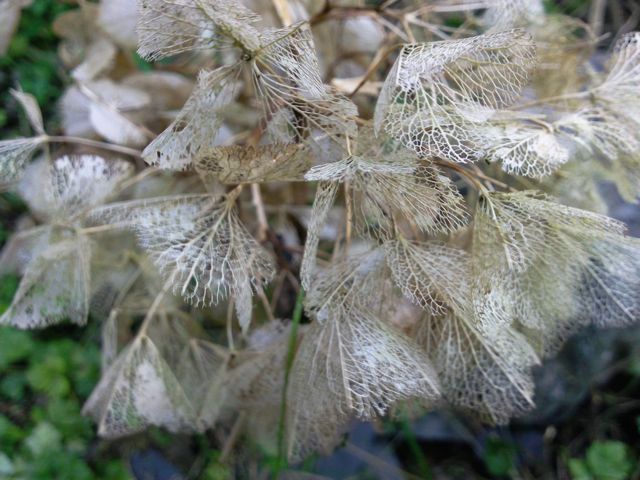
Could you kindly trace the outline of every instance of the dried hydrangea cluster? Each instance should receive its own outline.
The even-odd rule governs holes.
[[[173,431],[198,431],[244,421],[246,434],[299,460],[311,452],[332,450],[353,418],[370,419],[393,412],[427,409],[443,401],[500,424],[533,406],[532,368],[582,325],[625,326],[640,316],[640,242],[624,235],[625,226],[607,217],[597,189],[600,181],[614,182],[625,199],[637,201],[640,177],[640,32],[620,36],[603,70],[589,64],[597,43],[588,28],[569,18],[545,15],[539,2],[514,0],[475,2],[385,2],[385,6],[360,5],[358,1],[144,0],[103,0],[62,15],[57,22],[61,57],[75,82],[60,101],[63,136],[48,135],[33,97],[20,91],[13,92],[33,126],[34,137],[0,141],[0,179],[19,191],[31,210],[3,251],[0,271],[21,274],[20,288],[0,324],[33,329],[65,320],[102,322],[104,375],[84,409],[95,418],[101,435],[114,438],[158,424]],[[130,54],[135,46],[144,59],[165,61],[149,71],[138,72]],[[468,19],[458,30],[445,26],[458,11]]]

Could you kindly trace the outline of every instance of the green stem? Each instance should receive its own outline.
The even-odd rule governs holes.
[[[406,417],[401,420],[401,426],[404,437],[413,456],[416,462],[420,477],[429,480],[433,478],[427,461]]]
[[[287,453],[285,450],[285,428],[287,405],[286,400],[291,370],[294,363],[298,329],[303,313],[303,305],[305,293],[302,288],[298,294],[293,314],[286,358],[284,384],[282,391],[282,395],[279,419],[277,443],[278,447],[278,458],[276,468],[276,473],[278,473],[287,466]]]

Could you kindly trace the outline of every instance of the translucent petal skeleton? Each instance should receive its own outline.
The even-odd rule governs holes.
[[[640,33],[625,34],[615,47],[611,62],[600,83],[566,97],[574,112],[522,113],[537,100],[507,111],[527,85],[535,57],[533,41],[519,26],[533,27],[540,36],[541,1],[454,2],[465,10],[487,6],[479,24],[490,32],[476,37],[404,45],[381,89],[371,128],[357,128],[357,106],[323,83],[328,71],[362,69],[364,62],[317,55],[310,23],[291,24],[293,20],[323,13],[311,2],[240,3],[236,0],[139,0],[135,16],[130,1],[103,0],[62,16],[55,29],[62,35],[61,57],[79,83],[68,90],[62,102],[64,133],[142,148],[145,162],[170,170],[195,170],[194,174],[130,179],[134,164],[87,155],[28,161],[40,145],[67,139],[47,137],[35,99],[21,91],[13,91],[38,137],[0,141],[0,182],[19,180],[18,189],[32,211],[26,229],[13,236],[0,257],[0,273],[20,273],[23,281],[0,323],[30,329],[66,320],[84,325],[89,314],[103,320],[103,378],[83,408],[107,438],[133,434],[155,424],[175,432],[201,432],[221,421],[249,418],[247,434],[273,448],[273,433],[284,433],[288,457],[295,462],[313,452],[330,453],[355,417],[370,420],[406,403],[429,407],[441,397],[487,421],[501,424],[531,408],[533,392],[532,368],[583,324],[625,326],[640,317],[640,241],[623,236],[623,225],[604,216],[557,204],[532,192],[488,193],[489,183],[501,189],[509,186],[485,175],[479,166],[460,167],[449,162],[498,161],[507,173],[547,179],[546,189],[585,185],[572,201],[589,203],[600,179],[613,179],[626,198],[635,198],[640,180],[640,107]],[[300,273],[309,324],[301,324],[294,339],[289,321],[270,321],[250,332],[254,296],[275,273],[274,261],[241,220],[240,187],[222,196],[223,185],[318,181]],[[126,76],[117,47],[131,48],[138,36],[138,52],[149,61],[185,53],[182,59],[217,68],[201,70],[196,84],[167,72]],[[197,307],[214,305],[225,299],[235,311],[243,334],[238,337],[228,323],[229,350],[208,340],[208,333],[170,289]],[[339,226],[332,260],[316,267],[321,230],[338,195],[344,199],[347,246]],[[443,173],[448,166],[480,191],[473,228],[467,230],[466,191]],[[339,29],[365,28],[376,37],[374,46],[362,44],[361,32],[348,31],[363,52],[376,53],[384,36],[380,25],[347,19]],[[0,1],[0,51],[25,0]],[[576,24],[559,22],[551,31],[577,38]],[[142,314],[145,321],[127,346],[119,344]],[[130,255],[136,239],[119,228],[131,228],[148,256]],[[469,251],[424,239],[452,234],[447,243],[468,246]],[[561,100],[578,73],[551,95]],[[133,200],[101,206],[120,192]],[[289,262],[277,243],[269,237],[280,261]],[[553,61],[578,44],[568,40]],[[559,175],[549,176],[575,156],[572,163]],[[97,79],[109,71],[121,80]],[[191,193],[158,197],[168,190]],[[244,5],[266,12],[264,20]],[[348,8],[365,2],[337,1]],[[291,295],[272,295],[274,304]],[[287,389],[286,372],[295,355]],[[597,172],[592,157],[603,160]]]
[[[0,182],[10,182],[19,179],[23,172],[24,167],[29,161],[34,153],[44,142],[44,138],[38,137],[32,138],[20,138],[0,141]]]
[[[477,160],[484,152],[476,143],[478,125],[492,115],[495,110],[513,103],[528,80],[528,72],[534,60],[534,48],[529,36],[520,29],[493,34],[487,34],[466,39],[420,44],[405,45],[387,77],[377,102],[374,119],[376,133],[385,131],[408,148],[412,149],[422,158],[438,156],[462,163]]]
[[[473,304],[469,279],[470,269],[469,257],[464,251],[440,245],[420,244],[401,238],[384,244],[388,264],[402,293],[426,310],[426,315],[417,325],[415,334],[436,369],[444,397],[455,405],[478,413],[488,422],[505,423],[513,416],[524,412],[532,407],[533,385],[530,368],[539,362],[533,350],[522,336],[506,324],[489,332],[483,327],[481,318],[494,312],[478,311]]]
[[[544,18],[544,6],[542,0],[489,0],[488,7],[483,17],[483,21],[490,27],[490,31],[502,31],[510,28],[527,26],[532,23],[540,22],[540,19]]]
[[[507,423],[510,418],[530,410],[534,406],[532,401],[534,386],[530,369],[539,362],[537,356],[522,336],[507,326],[488,335],[482,328],[467,317],[449,312],[440,316],[427,315],[419,325],[416,335],[433,363],[441,383],[443,394],[453,404],[473,412],[486,421],[499,424]]]
[[[259,20],[258,16],[238,2],[231,0],[142,0],[139,5],[138,37],[139,35],[138,52],[144,59],[153,60],[185,52],[209,49],[223,49],[239,45],[243,50],[252,51],[258,48],[258,32],[252,24]]]
[[[371,307],[381,298],[379,281],[386,281],[379,269],[385,265],[380,251],[374,250],[336,263],[327,270],[320,273],[307,297],[306,308],[315,318],[300,344],[292,372],[291,389],[295,413],[289,424],[290,436],[302,435],[305,439],[303,443],[326,448],[325,443],[336,436],[320,425],[312,425],[319,418],[326,414],[331,422],[339,423],[353,415],[365,418],[383,415],[394,402],[404,399],[420,397],[426,401],[432,401],[438,396],[439,388],[437,379],[426,357],[416,349],[416,345],[399,330],[378,318]],[[318,393],[309,395],[309,388]],[[291,452],[295,457],[301,453]],[[328,408],[329,414],[323,413]]]
[[[250,161],[256,164],[263,159],[260,155],[268,147],[274,151],[288,149],[290,145],[308,144],[316,157],[331,158],[342,154],[346,143],[356,135],[355,116],[357,112],[352,102],[331,92],[322,82],[310,31],[305,25],[296,25],[288,28],[262,31],[259,36],[260,47],[248,53],[234,65],[220,68],[212,72],[201,72],[198,86],[176,120],[155,140],[145,149],[144,156],[148,162],[158,164],[163,168],[184,169],[194,164],[211,172],[224,172],[225,166],[213,164],[216,159],[224,163],[226,150],[216,153],[215,137],[222,124],[221,109],[232,101],[239,88],[238,78],[242,70],[247,70],[253,81],[253,86],[263,109],[265,129],[272,147],[261,146],[253,150],[258,156]],[[298,162],[302,157],[295,157]]]
[[[236,300],[236,308],[242,328],[247,329],[251,319],[251,292],[272,278],[274,267],[270,256],[250,234],[242,224],[233,205],[233,201],[202,195],[188,195],[138,201],[107,207],[95,213],[95,217],[117,222],[126,221],[136,232],[140,243],[173,286],[174,292],[180,294],[187,300],[199,306],[215,304],[232,293]]]
[[[403,334],[371,314],[355,309],[343,316],[330,314],[325,320],[313,324],[306,333],[299,350],[291,388],[299,388],[300,401],[304,402],[308,395],[306,385],[317,381],[322,382],[329,391],[337,395],[341,408],[362,418],[383,415],[394,402],[405,398],[420,397],[432,400],[437,397],[439,388],[437,378],[428,361]],[[304,408],[298,408],[299,412],[304,415]]]
[[[466,282],[460,280],[467,274],[468,260],[464,251],[435,244],[417,244],[401,237],[396,240],[391,240],[383,244],[388,264],[396,283],[404,295],[418,305],[435,315],[445,313],[448,308],[454,307],[459,311],[463,310],[468,299],[468,292],[466,288]]]
[[[174,170],[183,170],[189,168],[193,160],[197,162],[201,152],[208,152],[216,146],[216,135],[222,124],[221,110],[233,101],[238,92],[238,76],[239,72],[237,68],[222,67],[212,71],[202,71],[198,77],[197,85],[178,116],[167,129],[163,132],[146,147],[143,153],[143,157],[148,163],[157,165],[162,168]]]
[[[591,153],[596,153],[604,159],[609,175],[609,179],[615,182],[623,196],[630,201],[635,201],[638,196],[638,188],[640,181],[638,174],[638,141],[635,133],[640,126],[640,109],[637,105],[637,92],[640,87],[640,32],[632,32],[621,37],[614,47],[614,51],[602,83],[582,93],[589,96],[591,105],[585,106],[577,112],[559,119],[557,123],[575,142],[584,147]]]
[[[353,193],[352,198],[356,227],[362,235],[380,239],[389,239],[406,223],[425,233],[433,234],[458,230],[466,223],[467,215],[463,205],[463,199],[448,177],[444,176],[435,166],[418,160],[412,153],[401,148],[388,149],[365,131],[359,140],[356,154],[344,160],[316,166],[305,175],[306,180],[320,180],[313,207],[312,220],[309,228],[301,272],[304,287],[308,289],[310,276],[314,267],[320,229],[333,202],[338,190],[337,182],[348,182]]]
[[[314,150],[316,158],[333,160],[342,156],[357,134],[355,119],[357,112],[355,105],[348,99],[336,94],[323,84],[313,42],[311,31],[307,24],[299,24],[283,29],[267,30],[261,34],[262,47],[255,58],[252,66],[255,89],[265,111],[265,117],[268,121],[267,132],[274,143],[294,143],[307,142]]]
[[[220,414],[228,395],[227,385],[228,377],[228,355],[218,345],[204,340],[193,339],[188,342],[188,347],[184,352],[177,373],[179,379],[196,410],[196,425],[208,428],[213,426]]]
[[[247,424],[247,434],[257,441],[267,440],[267,449],[273,450],[273,439],[279,427],[280,415],[285,385],[285,374],[291,322],[285,325],[276,320],[265,324],[252,332],[248,338],[247,348],[239,354],[224,386],[227,391],[227,401],[224,410],[243,413],[253,420]]]
[[[28,177],[20,184],[19,189],[32,210],[43,213],[47,218],[65,223],[74,220],[75,216],[88,213],[90,209],[105,202],[113,193],[120,183],[132,175],[133,171],[133,165],[123,160],[114,159],[106,160],[100,157],[91,155],[80,155],[78,156],[66,156],[56,159],[50,167],[40,171],[41,175],[36,178]]]
[[[320,232],[330,210],[335,200],[339,186],[337,182],[324,181],[318,183],[313,204],[310,222],[308,228],[303,259],[301,266],[300,274],[302,286],[308,291],[311,287],[311,280],[315,269],[317,252],[320,240]]]
[[[197,430],[212,427],[218,419],[227,398],[228,390],[227,386],[230,354],[221,346],[206,340],[206,334],[199,323],[187,317],[179,315],[171,309],[165,312],[159,312],[153,321],[154,328],[149,330],[149,337],[166,363],[174,374],[193,408],[192,429]]]
[[[597,96],[606,100],[621,108],[622,113],[628,108],[634,110],[635,102],[626,103],[627,100],[631,100],[637,98],[637,90],[640,83],[640,32],[628,33],[621,37],[614,47],[614,51],[608,73],[603,83],[595,89]]]
[[[67,319],[79,325],[85,325],[89,313],[90,285],[90,247],[89,240],[83,236],[78,236],[55,244],[36,255],[26,267],[18,289],[9,307],[0,319],[0,324],[9,325],[25,329],[45,327]]]
[[[484,296],[493,293],[495,310],[506,312],[508,317],[530,329],[544,332],[550,344],[540,346],[542,353],[546,354],[554,352],[565,338],[582,325],[593,323],[598,325],[625,326],[637,320],[640,310],[640,264],[637,260],[640,243],[635,239],[623,236],[624,226],[608,217],[557,204],[527,192],[495,194],[486,202],[477,216],[474,232],[474,265],[477,287]]]
[[[199,173],[205,184],[214,183],[218,181],[224,184],[237,184],[282,181],[300,181],[304,179],[304,174],[311,168],[313,159],[307,148],[301,144],[289,144],[285,145],[269,144],[268,145],[215,147],[208,153],[201,153],[194,162],[195,170]]]
[[[93,392],[83,408],[83,414],[92,416],[98,424],[98,431],[101,436],[114,438],[138,432],[151,425],[162,426],[173,432],[193,430],[195,415],[191,404],[174,373],[163,358],[154,343],[147,336],[141,336],[120,353]]]
[[[45,250],[48,246],[61,238],[66,238],[65,232],[47,225],[37,227],[25,229],[17,232],[12,235],[5,244],[0,255],[0,275],[5,275],[11,273],[23,275],[26,267],[36,256]]]
[[[550,175],[568,161],[570,157],[570,149],[563,144],[557,132],[546,127],[525,124],[521,125],[508,123],[502,126],[494,127],[486,131],[486,136],[481,142],[486,144],[485,149],[488,158],[492,161],[500,161],[503,169],[508,173],[522,175],[534,178],[539,178]]]

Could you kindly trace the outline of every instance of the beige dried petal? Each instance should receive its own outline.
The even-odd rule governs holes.
[[[24,329],[41,328],[60,322],[66,319],[79,325],[85,325],[89,313],[90,249],[89,239],[78,235],[68,240],[56,243],[37,255],[28,265],[10,306],[0,319],[0,324],[13,326]]]
[[[34,96],[19,90],[10,89],[10,94],[18,101],[25,112],[32,128],[39,135],[45,135],[42,113]]]
[[[130,0],[101,0],[98,14],[97,23],[110,37],[116,43],[123,48],[132,49],[136,48],[138,42],[136,29],[138,20],[138,10],[137,3]]]
[[[93,136],[97,135],[89,120],[89,109],[92,101],[76,86],[70,86],[61,97],[59,105],[62,127],[65,134],[69,136],[73,136],[89,138]]]
[[[116,109],[108,105],[95,103],[90,105],[89,110],[89,119],[96,132],[106,140],[116,144],[134,147],[140,147],[145,145],[148,140],[146,132],[140,127],[123,115]]]
[[[147,336],[141,336],[120,353],[92,393],[83,408],[83,414],[92,417],[98,425],[98,434],[107,438],[115,438],[141,431],[151,425],[161,426],[173,432],[193,431],[195,425],[193,408],[174,373],[167,364],[152,341]]]
[[[117,50],[116,46],[108,39],[100,37],[96,39],[87,47],[83,61],[71,72],[72,77],[79,82],[86,82],[94,79],[98,77],[102,74],[111,69],[115,61]]]
[[[192,166],[192,162],[197,161],[200,153],[209,151],[215,147],[217,134],[222,124],[221,111],[233,101],[238,91],[239,84],[237,80],[240,70],[236,67],[222,67],[212,71],[202,71],[199,76],[197,85],[181,112],[171,125],[146,147],[143,153],[143,157],[147,163],[157,165],[161,168],[176,170],[183,170]]]
[[[194,88],[194,82],[190,78],[178,73],[163,71],[150,71],[146,72],[139,72],[129,75],[122,80],[122,85],[134,88],[134,89],[148,93],[153,100],[152,107],[156,110],[176,110],[182,108]]]
[[[485,120],[497,109],[513,103],[528,80],[528,72],[533,63],[535,52],[529,35],[519,29],[500,33],[483,35],[466,39],[419,44],[405,45],[386,80],[377,103],[374,117],[375,133],[384,131],[424,158],[439,156],[459,162],[473,161],[483,153],[475,144],[475,125]]]
[[[31,3],[31,0],[0,0],[0,56],[4,56],[7,51],[14,33],[18,25],[21,16],[20,11]]]
[[[137,30],[139,39],[138,52],[144,59],[155,60],[185,52],[212,49],[224,49],[239,45],[244,49],[250,51],[257,49],[259,45],[258,32],[252,24],[259,20],[258,16],[238,2],[231,0],[218,0],[214,2],[206,0],[140,0],[139,5],[139,17]]]
[[[35,137],[33,138],[20,138],[9,140],[0,141],[0,183],[10,182],[18,180],[22,175],[24,168],[31,158],[33,154],[46,140],[41,137]]]
[[[173,290],[195,305],[202,306],[215,304],[233,294],[236,299],[236,308],[244,330],[248,327],[247,311],[251,312],[251,292],[270,279],[275,272],[271,256],[250,234],[241,222],[233,205],[224,198],[217,198],[204,195],[184,195],[129,202],[113,205],[94,212],[94,217],[113,222],[126,221],[135,231],[142,246],[151,256],[158,267],[173,286]]]
[[[433,363],[441,383],[443,394],[447,400],[460,407],[469,410],[484,420],[492,423],[505,424],[514,416],[522,414],[533,407],[534,382],[531,373],[532,367],[539,363],[537,356],[521,335],[506,326],[488,335],[479,326],[463,316],[450,312],[444,315],[432,316],[428,315],[418,326],[416,337]]]
[[[269,144],[254,146],[237,146],[217,147],[199,154],[194,163],[195,169],[206,184],[218,181],[224,184],[236,184],[270,182],[284,181],[289,182],[300,181],[304,179],[304,175],[312,164],[311,154],[303,144]]]

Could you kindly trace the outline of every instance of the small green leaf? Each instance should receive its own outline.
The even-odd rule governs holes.
[[[65,375],[65,369],[66,365],[63,358],[53,355],[47,355],[43,361],[35,362],[30,366],[27,372],[27,379],[30,385],[35,391],[44,393],[52,397],[64,397],[70,392],[71,388],[69,380]]]
[[[0,445],[2,445],[4,449],[6,449],[13,446],[24,438],[25,434],[21,428],[16,425],[4,415],[0,415]]]
[[[24,398],[26,385],[27,382],[23,371],[13,372],[6,375],[0,381],[0,395],[1,395],[13,401],[17,402]]]
[[[572,480],[594,480],[586,464],[582,459],[573,458],[569,460],[568,465]]]
[[[59,432],[50,423],[44,422],[35,427],[30,436],[25,440],[25,444],[31,453],[35,456],[40,455],[48,451],[53,451],[61,448],[61,442],[62,438]]]
[[[29,464],[29,479],[36,480],[63,479],[68,480],[92,480],[96,479],[86,462],[77,455],[64,451],[49,451],[42,455],[37,457],[34,461]]]
[[[220,462],[218,452],[215,452],[210,455],[209,461],[202,475],[202,480],[225,480],[232,477],[232,474],[228,466]]]
[[[76,400],[55,398],[48,402],[46,406],[46,416],[49,422],[55,426],[65,439],[87,439],[91,438],[93,434],[90,420],[81,415],[81,408],[79,404]]]
[[[132,479],[132,476],[128,470],[122,462],[118,461],[111,461],[104,466],[98,478],[106,480],[128,480]]]
[[[488,470],[493,476],[506,476],[515,467],[516,454],[516,450],[514,446],[497,437],[490,437],[487,441],[485,449],[484,460]]]
[[[28,358],[33,352],[35,347],[35,343],[32,338],[30,333],[9,327],[0,327],[0,371],[4,370],[11,364]],[[2,291],[3,287],[0,285],[0,302],[2,302]]]
[[[597,480],[622,480],[627,479],[633,469],[634,463],[628,446],[622,442],[616,441],[597,441],[592,444],[587,451],[586,456],[586,463],[590,471]]]
[[[18,287],[19,283],[19,278],[14,275],[7,275],[0,277],[0,316],[8,308]],[[2,337],[0,333],[0,342]]]

